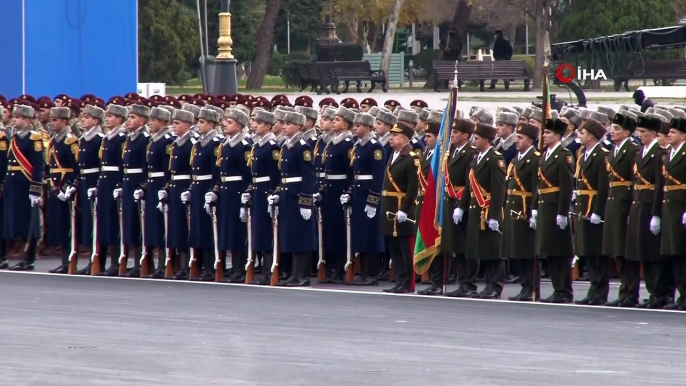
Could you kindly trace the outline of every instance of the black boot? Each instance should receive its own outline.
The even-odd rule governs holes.
[[[189,262],[190,254],[189,250],[179,250],[179,263],[180,269],[169,279],[176,280],[189,280]]]
[[[92,262],[89,259],[88,265],[83,268],[75,272],[76,275],[91,275]]]
[[[273,256],[272,256],[271,252],[263,252],[262,255],[263,255],[262,272],[258,279],[250,282],[249,284],[258,285],[270,285],[271,279],[271,269]]]
[[[215,282],[215,276],[214,265],[215,259],[214,255],[213,250],[209,249],[203,249],[202,252],[203,270],[198,279],[199,281],[208,282]],[[220,266],[219,269],[223,269]]]
[[[310,273],[311,269],[310,267],[311,257],[306,253],[301,254],[294,254],[294,260],[293,271],[295,275],[297,271],[297,277],[295,281],[288,284],[287,286],[292,287],[301,287],[310,286]]]
[[[65,274],[68,273],[69,266],[69,262],[68,260],[70,253],[71,252],[69,247],[64,247],[63,245],[62,250],[62,261],[60,266],[49,271],[49,273]]]
[[[302,260],[302,254],[292,254],[292,266],[291,270],[292,272],[288,279],[284,281],[280,281],[277,286],[291,286],[299,282],[298,278],[299,274],[300,261]]]

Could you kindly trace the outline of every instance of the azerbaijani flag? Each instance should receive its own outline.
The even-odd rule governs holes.
[[[449,155],[450,147],[450,135],[455,114],[457,98],[457,85],[454,85],[451,89],[431,161],[431,166],[426,180],[424,180],[420,169],[420,183],[425,190],[424,199],[418,221],[418,227],[415,244],[413,264],[415,272],[420,275],[428,271],[433,259],[439,253],[441,242],[441,228],[443,213],[443,199],[445,191],[445,182],[443,176],[444,156]]]

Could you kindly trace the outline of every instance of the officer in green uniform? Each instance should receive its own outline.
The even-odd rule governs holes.
[[[450,153],[444,155],[444,175],[437,177],[445,180],[445,189],[443,205],[442,237],[441,252],[456,256],[457,275],[458,289],[445,295],[449,297],[469,297],[476,292],[476,276],[478,272],[478,261],[466,259],[465,254],[467,235],[466,225],[469,215],[464,213],[464,208],[458,208],[459,201],[463,194],[468,183],[467,178],[470,164],[476,153],[475,148],[469,139],[474,132],[476,124],[468,119],[455,119],[450,136]],[[448,267],[443,267],[443,259],[435,259],[433,263],[440,264],[440,272]]]
[[[671,149],[665,158],[663,171],[665,179],[664,186],[664,202],[662,210],[662,221],[661,254],[670,257],[674,276],[675,286],[679,293],[679,297],[676,302],[666,305],[665,309],[686,311],[686,150],[683,145],[686,140],[686,119],[673,118],[670,123],[670,131],[668,137]]]
[[[410,238],[416,234],[414,223],[408,221],[409,218],[416,219],[416,211],[415,202],[418,192],[418,176],[417,172],[420,165],[420,157],[412,151],[410,144],[414,131],[410,126],[400,123],[391,128],[389,142],[393,151],[390,155],[390,160],[387,165],[382,189],[382,214],[381,229],[383,234],[388,237],[388,248],[396,278],[396,286],[382,291],[390,293],[409,293],[410,282],[412,278],[413,256]]]
[[[571,270],[572,255],[574,256],[572,231],[569,225],[569,212],[573,191],[573,154],[561,144],[560,140],[567,130],[567,124],[559,119],[547,119],[543,135],[543,143],[547,149],[539,161],[538,170],[538,188],[534,197],[531,223],[535,222],[537,231],[536,240],[536,254],[547,259],[550,276],[554,293],[541,301],[549,303],[572,303],[573,297]]]
[[[495,150],[492,144],[496,136],[496,130],[493,126],[477,122],[473,142],[478,155],[471,160],[467,185],[458,205],[457,222],[460,223],[464,212],[468,211],[467,228],[467,237],[469,241],[466,245],[465,254],[467,260],[477,260],[484,269],[486,286],[481,292],[473,294],[472,297],[484,299],[499,299],[503,288],[503,262],[501,255],[502,233],[499,227],[503,220],[502,212],[506,194],[505,181],[506,164],[501,154]]]
[[[521,290],[519,294],[509,297],[508,300],[517,301],[533,301],[535,284],[534,279],[535,234],[536,236],[535,223],[530,224],[532,205],[532,197],[538,183],[538,168],[540,153],[534,149],[534,144],[539,136],[539,130],[536,126],[526,123],[519,123],[516,129],[516,136],[515,145],[518,152],[509,165],[506,175],[507,197],[505,204],[502,249],[502,255],[518,261],[520,270],[520,278]]]
[[[620,279],[620,285],[617,299],[611,302],[606,303],[606,306],[619,307],[635,307],[638,303],[640,275],[640,264],[636,261],[625,259],[627,226],[632,200],[633,187],[632,178],[635,156],[641,150],[630,137],[636,128],[636,122],[637,116],[627,111],[623,111],[613,117],[613,123],[610,132],[610,138],[614,145],[607,157],[606,169],[609,175],[609,193],[604,216],[603,255],[614,256]]]
[[[662,170],[665,154],[665,150],[658,145],[657,134],[662,124],[660,119],[653,115],[639,118],[637,124],[638,135],[643,147],[636,155],[634,168],[633,185],[634,194],[630,211],[626,243],[626,259],[642,263],[645,284],[650,296],[647,301],[637,305],[638,308],[660,309],[670,302],[671,273],[670,260],[660,255],[660,245],[661,219],[663,199],[664,176]]]
[[[600,143],[601,139],[605,137],[606,131],[600,122],[594,119],[588,119],[580,130],[581,151],[576,163],[575,175],[577,191],[574,207],[575,231],[575,253],[581,258],[585,258],[590,284],[586,297],[575,301],[576,304],[595,305],[604,305],[607,301],[607,297],[609,289],[609,260],[602,252],[603,228],[603,216],[608,195],[609,185],[606,167],[606,158],[608,151]]]

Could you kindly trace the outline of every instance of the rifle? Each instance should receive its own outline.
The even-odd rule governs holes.
[[[345,210],[346,223],[346,244],[347,248],[346,255],[346,259],[345,269],[346,273],[345,280],[346,284],[350,282],[354,281],[355,271],[353,263],[354,261],[354,257],[352,252],[351,229],[351,214],[352,210],[350,206],[346,206],[344,210]]]
[[[248,284],[254,280],[254,256],[252,248],[251,212],[249,202],[244,205],[246,213],[247,239],[247,262],[245,268],[246,272],[245,283]]]
[[[36,225],[40,208],[37,202],[35,206],[31,207],[30,219],[29,224],[29,230],[25,244],[23,252],[23,260],[26,261],[28,256],[29,247],[35,237],[34,234],[33,229]],[[33,258],[35,259],[35,255]]]
[[[165,239],[165,251],[166,255],[165,266],[165,278],[173,277],[175,272],[173,261],[173,252],[171,248],[169,248],[168,239],[168,230],[169,226],[168,219],[168,202],[163,202],[164,214]]]
[[[189,250],[190,257],[189,262],[189,277],[197,277],[199,274],[198,269],[199,271],[197,260],[195,254],[195,249],[191,247]],[[190,204],[186,203],[187,224],[188,232],[188,236],[190,240],[191,226],[191,217]]]
[[[540,291],[540,277],[541,279],[540,264],[537,255],[534,255],[533,275],[532,292],[532,301],[537,301]],[[522,211],[518,211],[510,210],[510,214],[513,219],[527,221],[527,217]]]
[[[279,284],[279,275],[280,277],[279,268],[279,257],[278,230],[278,215],[279,213],[277,204],[273,204],[270,209],[272,216],[273,245],[272,257],[273,259],[271,270],[271,276],[270,285],[275,286]]]
[[[138,200],[137,203],[139,214],[139,218],[141,229],[141,255],[140,260],[141,272],[141,276],[148,275],[150,274],[149,270],[147,249],[145,246],[145,220],[144,222],[145,209],[142,200]]]
[[[98,221],[96,200],[95,196],[90,199],[90,205],[93,221],[92,235],[92,239],[93,245],[92,244],[91,265],[91,275],[96,276],[102,269],[99,258],[100,250],[100,245],[98,241],[97,232],[97,227]]]
[[[212,225],[214,240],[214,249],[215,259],[214,263],[215,275],[215,281],[218,282],[223,278],[224,269],[221,265],[221,254],[219,249],[218,238],[219,237],[218,230],[218,222],[216,212],[216,205],[211,205],[212,213]]]
[[[118,214],[120,233],[120,255],[118,260],[119,264],[119,276],[124,276],[128,273],[127,266],[127,258],[126,251],[123,238],[124,233],[123,222],[123,213],[122,200],[121,195],[117,200]]]
[[[318,271],[317,279],[317,283],[323,282],[326,278],[326,263],[325,258],[323,238],[323,222],[321,210],[321,206],[317,204],[318,226],[318,245],[319,257],[317,265]]]
[[[74,200],[70,200],[68,205],[70,210],[71,216],[71,249],[70,254],[68,259],[69,265],[68,274],[74,274],[77,269],[77,247],[78,249],[76,231],[77,231],[76,224],[76,213]]]

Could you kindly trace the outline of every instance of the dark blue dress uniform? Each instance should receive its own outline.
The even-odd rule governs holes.
[[[145,234],[144,246],[148,247],[161,248],[165,248],[165,232],[164,215],[157,208],[159,201],[157,192],[164,189],[170,177],[169,168],[170,162],[170,157],[175,137],[171,135],[168,129],[166,129],[152,135],[147,147],[146,163],[148,169],[147,182],[143,184],[145,192],[144,199],[145,214],[144,218]],[[187,223],[181,222],[183,226]]]
[[[189,237],[188,220],[184,203],[180,199],[180,194],[190,189],[191,183],[191,155],[193,148],[197,141],[193,132],[190,129],[188,132],[176,138],[172,145],[169,164],[170,178],[166,188],[168,195],[168,230],[167,239],[169,248],[173,248],[184,249],[189,248]]]
[[[8,250],[7,238],[6,240],[3,235],[4,231],[2,210],[4,206],[4,196],[3,192],[4,188],[4,184],[7,173],[8,153],[10,140],[8,131],[4,128],[0,128],[0,264],[4,263]]]
[[[124,229],[122,233],[124,245],[141,245],[141,225],[140,216],[137,203],[133,195],[134,191],[142,187],[146,180],[148,169],[148,165],[146,161],[147,146],[151,135],[147,132],[147,128],[144,126],[129,134],[124,144],[123,151],[123,173],[122,194],[121,198]]]
[[[215,185],[214,192],[219,198],[217,210],[219,238],[219,250],[224,251],[230,251],[234,254],[245,254],[247,250],[247,229],[246,224],[240,220],[241,196],[247,189],[251,181],[251,170],[248,164],[252,147],[251,141],[241,133],[232,138],[227,138],[220,146],[220,157],[217,161],[220,169],[220,184]],[[236,267],[241,271],[244,267]]]
[[[574,157],[574,161],[576,164],[576,159],[578,152],[581,147],[581,143],[576,132],[574,132],[561,140],[561,146],[566,148],[571,152]]]
[[[302,137],[307,143],[310,147],[314,149],[315,145],[318,140],[316,131],[314,128],[304,132]]]
[[[48,150],[48,167],[46,176],[50,186],[47,202],[47,208],[49,215],[47,224],[48,234],[47,245],[52,246],[67,248],[71,245],[71,214],[68,203],[59,199],[58,193],[65,190],[67,186],[73,185],[79,173],[77,157],[79,150],[78,138],[72,134],[70,129],[66,127],[51,139]]]
[[[512,134],[507,138],[499,140],[495,147],[497,151],[501,154],[505,162],[506,166],[510,164],[517,154],[518,153],[515,144],[516,134]]]
[[[329,142],[333,137],[331,134],[323,133],[316,142],[314,146],[314,161],[316,176],[316,180],[317,186],[321,186],[325,181],[325,173],[323,167],[324,166],[323,159],[324,150]]]
[[[419,153],[423,152],[425,145],[423,142],[416,138],[412,138],[410,141],[410,146],[411,146],[413,150],[415,150]]]
[[[278,168],[280,149],[275,140],[275,136],[270,132],[262,138],[256,141],[252,148],[250,161],[250,165],[252,178],[252,183],[249,188],[249,193],[251,194],[252,246],[253,251],[258,252],[271,252],[273,247],[273,234],[271,226],[271,220],[268,206],[267,197],[275,191],[280,181],[280,172]]]
[[[29,231],[31,207],[29,195],[41,196],[44,173],[45,159],[45,151],[41,134],[29,127],[17,132],[10,140],[7,167],[7,172],[3,192],[4,199],[3,206],[3,238],[8,239],[16,238],[27,239],[30,231],[36,241],[40,236],[40,222],[36,220],[33,228]],[[29,258],[34,258],[35,251],[29,254]]]
[[[384,155],[387,163],[388,162],[389,162],[394,151],[393,150],[390,145],[390,132],[377,139],[382,146],[384,150]]]
[[[314,209],[312,196],[315,190],[315,177],[314,164],[312,158],[312,149],[299,134],[285,142],[281,150],[281,156],[279,162],[281,177],[279,189],[279,252],[296,254],[316,251],[316,228],[314,220]],[[307,221],[301,216],[300,208],[311,209],[313,215]]]
[[[113,196],[114,189],[121,187],[123,179],[122,162],[123,146],[126,140],[126,132],[123,126],[119,126],[106,134],[102,141],[100,150],[101,166],[101,171],[99,180],[97,184],[97,213],[98,217],[97,226],[97,234],[98,240],[101,244],[119,246],[119,220],[117,203]],[[120,256],[112,256],[113,261],[118,258]]]
[[[76,187],[78,187],[78,192],[76,202],[79,212],[78,225],[80,229],[80,244],[92,247],[93,224],[93,220],[90,201],[87,192],[89,188],[95,188],[98,182],[101,168],[100,150],[104,136],[100,126],[95,126],[83,134],[79,139],[78,152],[78,158],[79,178],[76,182]]]
[[[191,215],[191,229],[189,239],[189,247],[212,251],[214,247],[212,219],[204,207],[205,204],[204,195],[211,190],[219,180],[219,168],[217,165],[217,161],[219,154],[219,146],[221,142],[217,136],[215,131],[211,131],[202,137],[193,147],[190,160],[192,175],[192,183],[189,189],[191,193],[190,209]],[[205,267],[206,270],[212,267]]]
[[[385,253],[384,239],[381,233],[381,216],[386,215],[381,212],[380,201],[385,169],[387,162],[382,144],[369,136],[358,141],[353,149],[353,163],[352,161],[354,180],[352,186],[352,230],[351,234],[352,242],[352,249],[354,253]],[[367,205],[377,208],[377,214],[370,219],[364,211]]]
[[[339,198],[349,189],[353,182],[352,155],[355,142],[350,132],[346,132],[334,137],[326,146],[323,156],[324,169],[326,176],[320,188],[323,196],[321,207],[324,236],[323,245],[326,254],[334,257],[333,266],[338,272],[342,272],[346,260],[345,255],[347,248],[345,212]]]

